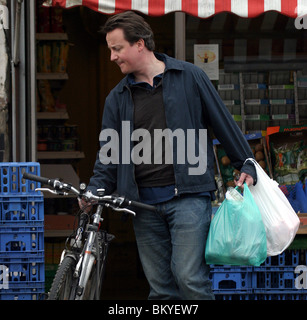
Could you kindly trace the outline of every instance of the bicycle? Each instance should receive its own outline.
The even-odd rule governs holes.
[[[78,190],[69,183],[63,182],[57,179],[51,179],[27,173],[23,173],[23,178],[38,182],[42,184],[51,186],[53,190],[46,188],[36,188],[37,191],[48,192],[58,195],[65,196],[73,194],[80,199],[85,198],[90,206],[98,204],[95,213],[83,211],[87,208],[83,208],[78,216],[78,226],[72,235],[67,238],[65,246],[61,256],[59,265],[48,295],[48,300],[99,300],[101,293],[104,273],[106,265],[106,259],[110,242],[116,237],[101,228],[103,208],[107,207],[113,210],[135,216],[137,214],[129,207],[142,208],[148,210],[155,211],[155,207],[153,206],[130,200],[124,197],[104,194],[105,189],[97,189],[97,196],[86,190],[86,185],[81,183]]]

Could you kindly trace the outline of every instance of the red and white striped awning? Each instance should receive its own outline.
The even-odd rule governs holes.
[[[135,10],[147,15],[156,16],[160,16],[171,12],[180,11],[184,12],[188,14],[202,18],[207,18],[215,14],[222,12],[231,12],[241,17],[246,17],[251,18],[259,15],[267,11],[273,10],[294,18],[303,16],[307,14],[307,0],[45,0],[45,6],[60,6],[64,8],[69,8],[77,6],[86,6],[93,10],[107,14],[113,14],[124,11],[131,10]]]

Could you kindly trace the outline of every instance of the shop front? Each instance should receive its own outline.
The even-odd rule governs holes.
[[[196,0],[166,1],[122,0],[39,0],[35,1],[13,1],[10,5],[10,27],[7,33],[10,40],[11,79],[10,126],[10,154],[7,161],[31,161],[40,163],[42,175],[50,177],[56,175],[76,185],[81,181],[88,182],[96,156],[105,98],[122,77],[120,70],[109,58],[109,52],[104,38],[97,32],[110,15],[127,10],[134,10],[143,15],[153,28],[157,51],[199,65],[208,75],[231,114],[247,138],[259,162],[271,177],[278,179],[280,184],[293,186],[299,181],[305,181],[307,168],[303,168],[306,155],[302,150],[306,150],[307,97],[307,2],[302,0],[281,1],[235,0]],[[73,224],[72,210],[76,209],[74,200],[63,204],[59,199],[45,198],[45,222],[46,264],[53,265],[57,263],[66,235]],[[124,274],[131,280],[129,284],[144,287],[131,224],[122,225],[118,219],[110,215],[107,219],[108,226],[118,234],[114,254],[111,258],[118,289],[113,295],[120,295],[123,256],[128,260]],[[226,160],[218,141],[214,141],[220,174],[216,181],[222,180],[224,189],[231,185],[234,172]],[[280,155],[285,159],[283,163],[275,161]]]

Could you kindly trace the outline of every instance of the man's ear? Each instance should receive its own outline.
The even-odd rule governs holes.
[[[137,47],[139,51],[143,50],[145,46],[145,44],[144,40],[140,38],[136,43]]]

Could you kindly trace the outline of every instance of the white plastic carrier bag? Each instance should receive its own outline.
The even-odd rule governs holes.
[[[269,177],[259,164],[255,160],[250,158],[249,160],[253,161],[256,169],[257,177],[257,182],[255,186],[250,186],[250,190],[259,209],[262,217],[266,232],[267,240],[267,256],[274,256],[280,254],[290,245],[294,238],[299,227],[300,221],[296,213],[293,209],[287,198],[279,187],[277,182]]]

